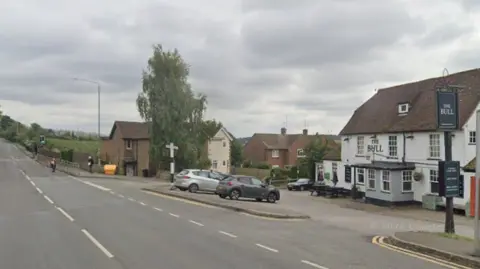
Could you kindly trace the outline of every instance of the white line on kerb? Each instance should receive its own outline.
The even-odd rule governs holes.
[[[168,214],[174,217],[179,218],[179,215],[173,214],[174,213],[170,213]]]
[[[54,203],[48,196],[44,195],[44,198],[49,202],[52,204],[54,204]]]
[[[109,258],[113,258],[115,256],[109,252],[105,247],[90,234],[87,230],[83,229],[82,230],[82,231],[92,242],[93,243]]]
[[[104,187],[93,183],[88,181],[81,181],[84,183],[90,186],[94,187],[103,191],[110,191],[110,189]]]
[[[158,211],[163,212],[163,209],[162,209],[155,207],[153,208]]]
[[[191,220],[189,220],[190,223],[203,227],[204,225],[201,223]]]
[[[256,246],[257,246],[264,249],[268,250],[272,252],[278,253],[278,250],[274,249],[264,245],[260,244],[257,243]]]
[[[306,264],[318,269],[328,269],[328,268],[317,264],[306,260],[301,260],[302,263]]]
[[[73,217],[72,217],[66,212],[61,208],[60,207],[56,207],[56,209],[60,211],[66,218],[73,222],[74,221]]]
[[[145,206],[147,205],[143,202],[140,202],[138,203],[144,206]]]
[[[237,238],[237,236],[233,234],[223,231],[217,231],[222,234],[223,234],[232,238]]]
[[[37,187],[36,186],[36,190],[41,194],[43,194],[43,191]]]

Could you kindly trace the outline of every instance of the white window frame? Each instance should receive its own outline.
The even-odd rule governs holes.
[[[431,134],[429,134],[429,157],[431,158],[440,159],[441,154],[440,135],[441,134],[435,133]]]
[[[297,157],[303,158],[304,156],[305,158],[305,154],[303,149],[302,148],[298,148],[300,149],[297,149]]]
[[[279,158],[279,150],[278,149],[274,149],[273,151],[272,149],[272,158]]]
[[[365,169],[363,168],[357,168],[357,184],[360,185],[364,185],[365,183]],[[361,176],[363,177],[363,181],[361,183],[360,179],[360,175]]]
[[[126,148],[127,150],[131,150],[132,148],[132,140],[130,139],[126,139]]]
[[[406,171],[402,171],[402,192],[413,192],[413,171],[411,170],[404,170]],[[409,183],[410,185],[410,189],[405,189],[405,183]]]
[[[472,145],[476,144],[476,131],[469,131],[469,144]]]
[[[432,190],[432,185],[437,185],[437,190],[439,189],[438,172],[438,170],[431,169],[429,172],[430,193],[434,194],[438,194],[438,191],[436,192]]]
[[[404,113],[408,113],[409,108],[409,104],[407,103],[401,103],[403,104],[399,104],[398,107],[398,113],[402,114]]]
[[[338,168],[338,164],[334,162],[332,164],[332,171],[333,173],[337,172]]]
[[[389,136],[388,139],[388,148],[389,156],[392,157],[398,157],[398,140],[397,136]]]
[[[212,163],[212,169],[217,169],[218,164],[216,160],[213,160]]]
[[[358,136],[357,139],[357,154],[360,155],[364,155],[365,153],[365,140],[364,136]]]
[[[367,184],[368,189],[373,190],[377,189],[376,188],[376,174],[374,169],[369,169],[367,170],[368,186]]]
[[[382,170],[382,179],[381,190],[382,192],[386,192],[390,193],[391,191],[391,178],[390,171],[388,170]],[[388,183],[388,191],[385,187],[385,183]]]

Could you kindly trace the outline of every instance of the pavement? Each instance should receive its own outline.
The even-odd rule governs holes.
[[[102,268],[142,269],[150,268],[189,269],[257,268],[288,269],[294,268],[341,269],[379,268],[394,269],[414,268],[431,269],[445,267],[425,259],[380,247],[371,242],[372,237],[382,231],[378,229],[362,229],[366,222],[354,214],[331,220],[331,216],[342,212],[325,212],[325,207],[318,207],[310,220],[275,220],[245,214],[164,195],[141,191],[153,183],[111,179],[75,177],[61,172],[52,173],[49,169],[26,156],[13,145],[0,141],[0,236],[0,258],[3,268],[19,269]],[[349,225],[344,225],[349,217]]]

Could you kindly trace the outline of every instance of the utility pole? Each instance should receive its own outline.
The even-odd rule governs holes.
[[[170,161],[170,167],[171,181],[173,184],[174,180],[175,166],[175,162],[174,158],[175,150],[178,150],[178,147],[173,144],[172,142],[167,145],[166,146],[167,150],[168,148],[170,152],[171,163]]]

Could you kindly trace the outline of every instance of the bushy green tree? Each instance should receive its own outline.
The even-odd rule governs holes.
[[[306,173],[310,179],[314,179],[316,171],[316,163],[322,162],[324,158],[328,153],[330,149],[330,143],[335,143],[332,141],[330,141],[326,138],[324,136],[316,135],[308,145],[304,149],[305,157],[300,159],[299,164],[297,168],[306,172]]]

